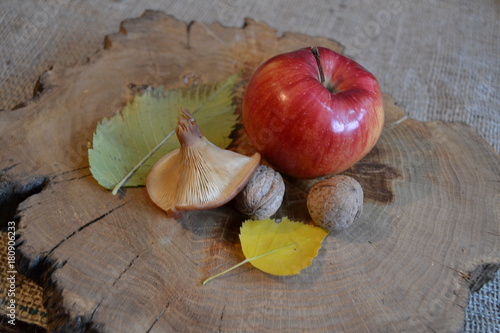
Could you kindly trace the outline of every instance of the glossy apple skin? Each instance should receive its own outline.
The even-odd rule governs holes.
[[[281,172],[297,178],[313,178],[342,172],[364,157],[375,145],[382,131],[384,119],[383,101],[379,84],[373,75],[354,61],[329,49],[318,47],[325,78],[325,86],[320,82],[318,65],[310,47],[273,57],[260,66],[253,75],[248,84],[243,101],[242,113],[244,127],[253,146],[260,152],[264,159]]]

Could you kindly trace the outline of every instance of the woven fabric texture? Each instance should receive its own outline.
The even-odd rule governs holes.
[[[29,324],[33,324],[45,328],[47,325],[48,315],[44,307],[42,298],[43,292],[41,287],[29,279],[20,274],[14,273],[15,277],[15,288],[11,289],[9,280],[7,279],[11,274],[7,266],[7,254],[8,236],[7,232],[0,232],[0,258],[1,262],[0,267],[0,277],[2,282],[0,292],[0,315],[7,316],[10,312],[8,306],[11,299],[15,299],[15,321],[21,321]],[[8,293],[9,289],[15,291],[15,297],[9,297]]]
[[[496,278],[476,293],[472,293],[465,313],[466,315],[463,330],[465,332],[500,332],[500,274],[497,273]]]
[[[330,38],[342,43],[345,54],[362,64],[378,78],[384,92],[391,95],[410,117],[424,121],[440,120],[465,122],[473,127],[497,152],[500,148],[499,128],[500,120],[500,43],[498,37],[500,30],[500,2],[496,0],[444,0],[440,1],[378,0],[341,1],[321,0],[209,0],[205,1],[187,0],[94,0],[82,1],[60,0],[2,0],[0,6],[0,110],[10,110],[23,105],[33,97],[37,80],[43,72],[53,67],[71,66],[84,62],[102,48],[105,35],[118,31],[120,22],[127,18],[138,17],[147,9],[162,11],[186,22],[195,21],[208,23],[217,22],[225,26],[241,27],[247,17],[268,24],[280,34],[291,32]],[[497,278],[471,297],[466,316],[464,332],[500,332],[499,293],[500,273]]]

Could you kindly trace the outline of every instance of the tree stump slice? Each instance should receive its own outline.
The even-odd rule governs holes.
[[[148,85],[172,88],[182,86],[193,77],[204,83],[218,82],[243,69],[243,77],[247,80],[259,64],[273,55],[311,45],[320,45],[342,52],[340,46],[331,40],[294,34],[279,37],[268,26],[250,20],[241,28],[227,28],[217,24],[183,23],[159,12],[146,12],[142,17],[123,22],[120,32],[107,37],[104,49],[84,64],[71,68],[54,68],[41,78],[42,94],[24,108],[0,113],[1,147],[0,168],[19,181],[37,176],[49,179],[43,190],[23,201],[19,207],[19,252],[22,258],[19,270],[30,276],[41,276],[51,331],[93,332],[335,332],[453,332],[462,329],[471,273],[500,263],[500,229],[499,225],[500,161],[498,154],[469,127],[461,123],[419,122],[409,118],[394,103],[389,96],[385,96],[386,122],[381,138],[370,154],[346,172],[360,181],[365,191],[364,210],[359,220],[347,230],[327,236],[313,264],[296,276],[282,277],[270,276],[247,264],[205,285],[200,284],[204,279],[243,260],[238,238],[239,227],[244,219],[229,204],[214,210],[186,213],[177,219],[169,218],[148,199],[146,188],[129,188],[114,196],[95,182],[89,171],[87,150],[98,121],[115,113],[133,96],[133,86]],[[307,222],[304,188],[311,183],[287,179],[287,201],[295,203],[281,208],[280,213]],[[252,149],[242,134],[232,148],[245,152]]]

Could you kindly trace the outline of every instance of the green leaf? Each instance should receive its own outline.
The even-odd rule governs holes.
[[[291,221],[285,217],[278,223],[271,219],[257,220],[249,220],[244,222],[240,230],[240,240],[243,253],[246,259],[232,267],[205,280],[203,284],[246,263],[250,263],[255,267],[267,273],[275,275],[294,275],[300,273],[301,270],[310,265],[318,253],[322,242],[328,232],[321,228],[299,222]]]
[[[237,121],[236,108],[233,102],[235,86],[241,76],[237,74],[215,85],[205,85],[187,89],[165,90],[161,87],[155,88],[149,87],[141,94],[135,96],[133,100],[124,107],[121,112],[108,119],[103,119],[97,126],[93,139],[92,149],[88,151],[89,157],[90,171],[99,184],[108,189],[113,189],[114,195],[121,186],[143,186],[149,170],[162,156],[179,147],[179,143],[175,134],[175,129],[181,106],[187,108],[196,118],[201,129],[207,139],[222,148],[227,147],[231,141],[229,137]]]

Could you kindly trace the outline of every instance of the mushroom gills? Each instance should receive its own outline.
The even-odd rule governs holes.
[[[260,155],[257,153],[250,157],[228,150],[220,148],[207,140],[200,132],[193,117],[184,109],[179,119],[177,135],[181,143],[181,147],[164,156],[153,166],[148,175],[146,183],[149,196],[156,205],[168,212],[208,209],[217,207],[226,203],[236,196],[246,184],[260,163]]]

